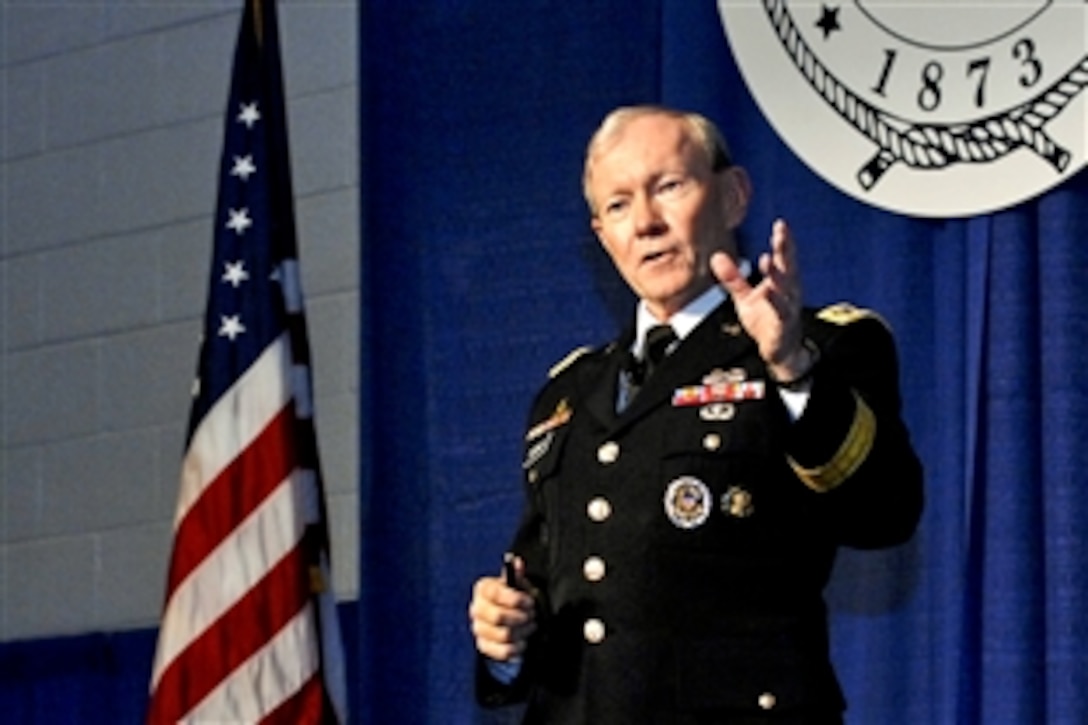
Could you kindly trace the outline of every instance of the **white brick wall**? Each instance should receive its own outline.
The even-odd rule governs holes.
[[[0,511],[0,640],[156,625],[161,606],[179,464],[207,278],[223,114],[242,0],[118,1],[82,4],[37,0],[5,0],[0,6]],[[303,275],[313,347],[318,431],[333,520],[336,589],[340,599],[357,596],[357,351],[359,246],[357,104],[357,6],[350,0],[280,0],[280,20]]]

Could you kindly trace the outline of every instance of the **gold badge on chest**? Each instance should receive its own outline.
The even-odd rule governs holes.
[[[752,515],[755,511],[752,498],[752,494],[747,490],[740,486],[731,486],[723,495],[721,501],[721,507],[723,512],[730,516],[737,518],[746,518]]]

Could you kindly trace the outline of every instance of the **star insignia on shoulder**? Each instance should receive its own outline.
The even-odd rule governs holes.
[[[851,303],[843,301],[824,307],[817,314],[818,319],[840,326],[845,326],[864,319],[875,319],[887,328],[891,328],[885,320],[873,310],[856,306]]]

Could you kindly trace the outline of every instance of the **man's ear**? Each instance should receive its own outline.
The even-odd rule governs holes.
[[[591,217],[590,223],[591,227],[598,241],[602,246],[606,246],[605,241],[602,235],[602,224],[600,218],[596,215]]]
[[[750,177],[744,168],[739,166],[732,166],[720,172],[723,176],[721,187],[723,209],[728,228],[734,229],[740,226],[744,219],[753,193]]]

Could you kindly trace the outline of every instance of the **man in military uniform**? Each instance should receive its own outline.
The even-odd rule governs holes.
[[[603,350],[578,352],[556,367],[532,406],[525,442],[526,511],[515,536],[506,577],[483,577],[476,582],[468,612],[479,655],[478,698],[488,706],[527,699],[526,723],[840,723],[845,704],[830,662],[823,595],[838,545],[872,549],[901,543],[911,537],[922,509],[922,472],[901,417],[894,341],[879,317],[846,305],[818,311],[803,307],[794,240],[785,221],[776,221],[751,282],[737,256],[734,232],[745,216],[752,188],[713,125],[700,116],[651,106],[619,109],[607,117],[587,147],[584,185],[596,235],[639,300],[634,328]]]

